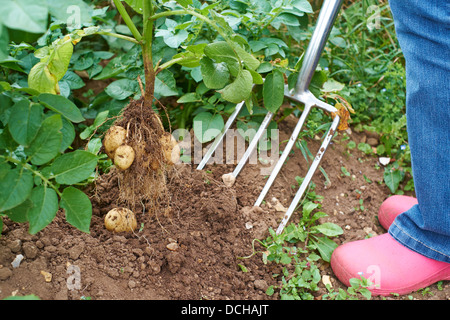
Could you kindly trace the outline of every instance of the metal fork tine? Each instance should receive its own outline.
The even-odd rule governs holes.
[[[205,154],[203,158],[197,167],[197,170],[202,170],[207,163],[210,159],[212,155],[222,141],[230,127],[231,127],[237,116],[240,112],[245,102],[245,101],[240,102],[242,103],[237,104],[234,111],[227,121],[223,129],[219,135],[217,136],[212,144]]]
[[[255,206],[260,206],[270,188],[279,172],[281,168],[285,162],[292,148],[295,143],[303,125],[311,109],[311,106],[305,104],[305,108],[286,146],[284,150],[272,171],[264,187],[254,205]]]
[[[330,143],[339,124],[340,120],[339,116],[336,116],[333,121],[331,126],[321,146],[302,183],[294,198],[291,203],[278,228],[276,232],[277,235],[281,234],[283,230],[297,206],[310,183],[311,180],[326,150]]]
[[[258,130],[253,138],[250,143],[249,146],[240,160],[234,171],[233,170],[232,175],[236,178],[246,163],[252,153],[256,147],[259,140],[263,134],[268,125],[272,119],[274,114],[270,112],[268,112],[265,117]]]
[[[297,140],[303,126],[312,108],[317,107],[321,108],[329,112],[335,112],[338,110],[336,108],[317,99],[310,92],[306,92],[302,95],[292,96],[289,94],[285,95],[292,99],[300,102],[301,101],[305,103],[305,106],[300,118],[290,137],[280,158],[272,170],[271,174],[268,179],[264,187],[254,205],[255,206],[260,206],[270,188],[277,176],[288,156],[293,146]]]

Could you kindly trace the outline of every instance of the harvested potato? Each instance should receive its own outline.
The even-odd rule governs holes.
[[[226,174],[222,175],[222,179],[224,183],[227,187],[232,187],[234,184],[236,180],[236,177],[231,173]]]
[[[180,158],[180,148],[175,138],[169,133],[166,133],[161,137],[160,142],[161,144],[163,149],[166,162],[170,165],[172,165],[178,162]]]
[[[115,152],[118,147],[124,144],[125,144],[126,140],[127,130],[119,126],[112,126],[108,131],[105,136],[103,143],[106,153],[110,159],[114,159]]]
[[[110,210],[105,217],[105,226],[109,231],[116,232],[129,232],[134,231],[137,227],[137,222],[134,213],[130,210],[126,208],[115,208]]]
[[[115,150],[114,157],[114,163],[119,169],[124,170],[128,169],[132,164],[135,158],[135,153],[132,147],[127,145],[121,145]]]

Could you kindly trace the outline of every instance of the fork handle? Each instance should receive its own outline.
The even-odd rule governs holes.
[[[307,91],[316,69],[322,52],[326,43],[342,3],[342,0],[325,0],[320,11],[314,32],[307,48],[299,74],[295,90],[297,94]]]

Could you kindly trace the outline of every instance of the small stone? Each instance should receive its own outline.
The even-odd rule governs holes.
[[[16,256],[16,257],[11,264],[12,264],[13,268],[16,268],[20,266],[20,264],[24,257],[24,256],[20,254]]]
[[[378,234],[374,231],[373,230],[373,229],[369,227],[367,227],[363,228],[364,232],[368,235],[375,236]]]
[[[172,242],[170,243],[165,247],[168,249],[172,251],[176,251],[179,247],[177,243]]]
[[[14,240],[8,243],[8,248],[14,253],[16,253],[20,251],[22,246],[22,243],[20,239],[16,239],[18,240]]]
[[[332,285],[330,276],[326,275],[323,275],[322,278],[322,282],[326,287],[327,285],[328,284],[330,288],[334,287]]]
[[[379,160],[380,164],[382,164],[384,166],[388,165],[390,162],[390,158],[386,157],[380,157]]]
[[[44,271],[39,272],[43,275],[46,282],[51,282],[52,280],[52,274],[48,272]]]
[[[369,144],[371,146],[377,146],[378,144],[378,140],[375,138],[368,138],[367,140],[367,144]]]
[[[84,245],[83,245],[79,244],[81,245],[76,245],[71,248],[68,251],[70,259],[77,260],[81,254],[84,250]]]
[[[279,200],[274,197],[273,199],[272,197],[272,202],[274,205],[275,210],[278,212],[286,212],[287,210],[281,203]]]
[[[130,280],[128,283],[128,287],[131,289],[134,289],[136,286],[136,282],[134,280]]]

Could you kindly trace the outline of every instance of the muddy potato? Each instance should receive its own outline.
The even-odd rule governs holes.
[[[227,187],[232,187],[234,184],[236,180],[236,177],[231,173],[226,174],[222,175],[222,179],[224,183]]]
[[[178,162],[180,158],[180,148],[175,138],[169,133],[166,133],[161,137],[160,142],[162,146],[166,162],[171,165],[172,165]]]
[[[114,155],[117,148],[122,145],[125,144],[127,131],[123,128],[119,126],[112,126],[108,131],[105,136],[103,143],[106,153],[107,154],[109,158],[114,159]]]
[[[132,164],[135,158],[135,153],[132,147],[127,145],[121,145],[115,150],[114,157],[114,163],[119,169],[124,170],[128,169]]]
[[[134,231],[137,227],[137,222],[134,213],[130,210],[126,208],[115,208],[110,210],[105,217],[105,226],[107,230],[114,232],[129,232]]]

